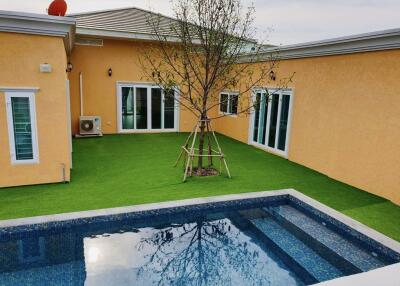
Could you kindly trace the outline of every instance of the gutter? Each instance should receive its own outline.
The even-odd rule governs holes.
[[[385,50],[398,49],[400,48],[400,28],[393,29],[342,37],[334,38],[320,41],[316,41],[278,47],[268,48],[258,54],[256,61],[254,58],[255,55],[251,53],[244,54],[242,57],[242,62],[261,61],[266,61],[271,60],[271,57],[275,59],[290,59],[314,57],[321,56],[338,55]]]

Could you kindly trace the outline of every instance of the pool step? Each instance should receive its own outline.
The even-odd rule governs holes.
[[[310,217],[290,205],[284,205],[282,206],[263,208],[275,218],[287,229],[293,233],[315,251],[330,262],[338,267],[341,271],[347,275],[362,272],[364,272],[384,266],[386,265],[372,254],[358,247],[355,243],[330,229],[325,225]]]
[[[336,278],[343,276],[342,272],[327,261],[319,256],[316,252],[309,247],[284,228],[271,217],[267,215],[262,217],[249,219],[245,215],[240,217],[230,218],[235,224],[242,228],[247,224],[246,228],[258,236],[256,237],[262,240],[266,245],[272,249],[277,256],[303,279],[306,284],[312,284]]]

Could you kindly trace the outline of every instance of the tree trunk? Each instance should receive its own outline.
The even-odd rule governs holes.
[[[202,115],[202,119],[200,127],[199,142],[199,151],[198,166],[197,172],[200,176],[203,168],[203,156],[202,158],[203,153],[205,137],[205,130],[206,124],[205,119]]]

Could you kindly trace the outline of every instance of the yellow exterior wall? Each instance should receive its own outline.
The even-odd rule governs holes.
[[[68,122],[67,118],[66,81],[66,54],[62,38],[33,35],[6,33],[0,33],[0,87],[37,87],[41,89],[35,94],[39,160],[39,164],[19,165],[11,165],[5,98],[4,93],[0,91],[0,187],[57,182],[63,181],[63,171],[62,164],[64,164],[66,180],[70,177],[70,162],[69,141],[67,127]],[[48,63],[52,65],[52,73],[39,73],[39,64]]]
[[[79,133],[80,97],[79,73],[82,73],[83,81],[83,97],[84,115],[101,116],[103,133],[108,134],[118,133],[117,122],[117,106],[116,85],[118,81],[127,82],[144,83],[147,81],[144,76],[139,60],[145,49],[149,47],[146,43],[134,41],[112,40],[104,40],[104,45],[100,47],[94,46],[82,46],[78,45],[74,48],[71,59],[74,66],[72,73],[70,74],[71,88],[71,102],[73,134]],[[191,113],[181,106],[180,111],[180,122],[179,131],[185,132],[192,129],[195,121]],[[112,77],[108,76],[108,68],[112,68],[113,72]]]
[[[336,179],[400,204],[400,79],[400,50],[385,51],[289,60],[282,61],[277,71],[278,79],[296,72],[294,79],[290,85],[293,89],[294,100],[288,158],[292,161],[302,164]],[[229,117],[218,120],[215,124],[217,131],[243,142],[248,143],[249,117],[244,115],[237,117]]]
[[[288,159],[314,169],[336,179],[399,203],[400,197],[400,149],[394,147],[400,138],[399,102],[400,98],[395,92],[400,89],[400,62],[395,60],[400,56],[399,50],[288,60],[282,61],[277,72],[278,79],[297,72],[290,87],[294,88],[294,100]],[[104,134],[117,133],[117,116],[116,85],[117,81],[130,82],[145,82],[139,61],[140,55],[148,44],[134,41],[104,40],[104,47],[76,46],[72,54],[73,71],[70,75],[73,133],[77,133],[80,112],[79,73],[83,74],[84,115],[98,115],[102,117],[103,129]],[[243,142],[248,142],[249,118],[246,114],[236,117],[226,117],[213,123],[217,131]],[[190,131],[196,120],[185,108],[181,107],[180,114],[180,131]],[[112,78],[106,73],[110,67],[113,71]],[[216,110],[212,110],[211,115],[215,115]]]
[[[400,50],[287,60],[281,62],[277,73],[278,79],[297,72],[289,87],[293,88],[293,109],[288,156],[289,160],[302,164],[338,180],[391,200],[400,204],[400,110],[400,80]],[[0,86],[15,87],[40,87],[35,97],[39,147],[39,164],[11,166],[7,124],[0,124],[0,187],[55,182],[60,182],[63,178],[62,165],[65,165],[66,179],[69,180],[69,141],[67,127],[68,121],[65,92],[66,62],[65,50],[62,38],[8,33],[0,33]],[[70,74],[73,133],[77,133],[80,112],[79,73],[83,74],[84,115],[98,115],[102,117],[103,132],[107,134],[117,133],[117,107],[116,82],[145,82],[139,58],[148,44],[134,41],[104,40],[104,46],[75,46],[71,58],[74,68]],[[214,128],[221,133],[248,144],[249,115],[240,115],[236,117],[225,117],[214,122]],[[181,106],[179,128],[182,132],[191,130],[196,120],[185,108]],[[4,93],[0,92],[0,122],[7,122]],[[48,74],[38,72],[40,63],[51,63],[53,72]],[[107,72],[110,67],[114,74],[110,78]],[[210,115],[215,116],[218,110],[214,109]]]

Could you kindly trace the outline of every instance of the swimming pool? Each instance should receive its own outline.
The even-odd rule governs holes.
[[[371,237],[340,219],[333,217],[292,194],[279,192],[262,196],[250,196],[245,199],[230,199],[206,200],[196,204],[192,200],[184,203],[164,204],[161,209],[155,206],[133,208],[131,212],[121,212],[126,209],[91,213],[74,214],[66,221],[62,215],[33,220],[29,224],[22,224],[30,220],[18,220],[0,224],[0,285],[238,285],[308,285],[345,276],[368,271],[400,262],[400,254],[381,242]]]

